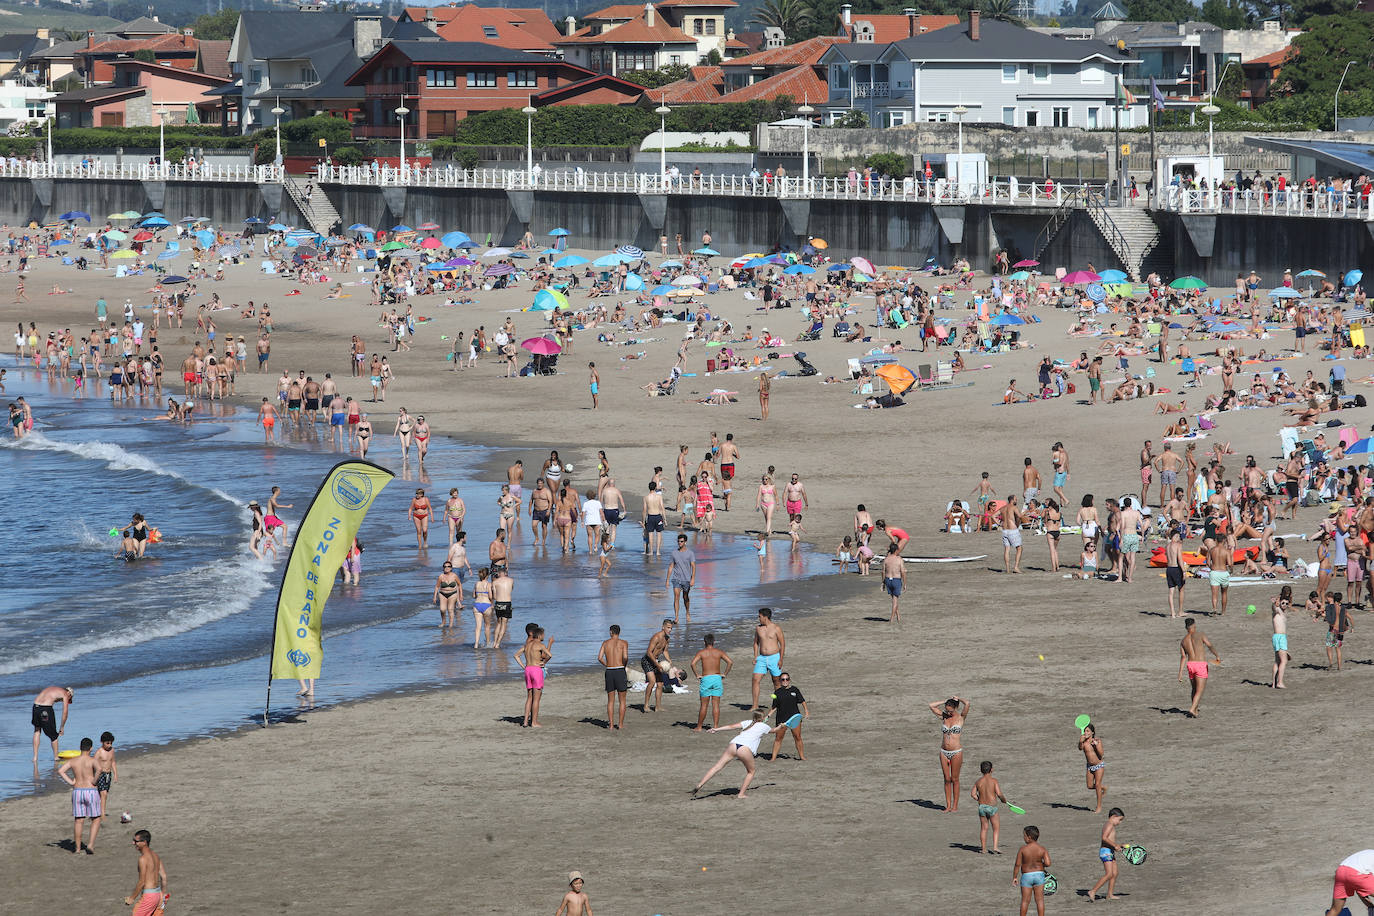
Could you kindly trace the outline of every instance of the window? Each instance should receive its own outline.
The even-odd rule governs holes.
[[[1016,106],[1006,106],[1002,108],[1002,124],[1009,126],[1016,126]]]
[[[704,34],[704,20],[700,18],[693,19],[693,34],[699,36]]]
[[[484,38],[494,40],[499,38],[497,27],[494,25],[484,25],[483,28]]]
[[[1032,109],[1025,112],[1025,126],[1030,127],[1034,127],[1039,126],[1039,111]]]
[[[837,88],[844,89],[848,87],[849,83],[849,69],[847,65],[840,64],[829,67],[831,85]]]
[[[1033,64],[1033,81],[1037,84],[1048,84],[1050,81],[1050,64]]]
[[[1095,129],[1099,127],[1099,109],[1095,108],[1089,108],[1087,111],[1087,125],[1089,129]]]
[[[705,22],[705,34],[709,36],[714,36],[717,32],[717,24],[715,19],[707,19]]]
[[[261,67],[252,67],[250,70],[250,83],[257,84],[261,83],[263,80],[263,72]]]
[[[670,64],[673,66],[680,66],[682,63],[681,54],[674,54],[670,56]]]
[[[307,84],[313,84],[319,82],[319,78],[313,67],[309,66],[303,66],[299,68],[299,82]]]
[[[1053,107],[1052,112],[1053,126],[1058,127],[1070,127],[1070,109],[1067,107]]]
[[[906,124],[907,122],[908,113],[904,111],[893,111],[890,116],[890,126],[900,126]]]
[[[426,83],[429,88],[451,88],[456,86],[456,71],[449,69],[438,69],[430,68],[425,71],[426,75]]]
[[[1105,72],[1103,66],[1099,63],[1089,63],[1084,65],[1081,71],[1081,82],[1087,84],[1099,84],[1104,82],[1105,76]]]
[[[466,77],[466,84],[467,88],[497,88],[497,75],[496,71],[483,70],[468,70]]]
[[[28,102],[27,116],[32,119],[41,119],[47,117],[46,107],[45,103],[39,102]]]
[[[524,68],[526,69],[517,69],[508,71],[508,88],[537,88],[538,83],[537,76],[537,72],[533,69]]]
[[[1004,63],[1002,66],[1002,83],[1017,83],[1019,76],[1019,66],[1014,63]]]
[[[617,52],[617,72],[641,70],[656,70],[656,65],[653,52],[647,51],[645,52]]]
[[[427,137],[433,137],[450,136],[454,134],[456,129],[457,115],[456,111],[427,111],[425,124]]]
[[[941,123],[949,121],[949,116],[948,112],[942,111],[932,111],[927,113],[927,121],[933,123]]]

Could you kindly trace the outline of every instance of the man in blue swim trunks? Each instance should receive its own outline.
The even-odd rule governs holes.
[[[704,647],[692,659],[688,667],[699,677],[699,693],[700,701],[698,721],[693,731],[702,731],[709,703],[712,715],[713,727],[719,727],[720,699],[723,695],[723,677],[728,674],[733,665],[732,659],[723,651],[715,647],[714,634],[706,634],[703,638]]]
[[[769,607],[759,608],[753,641],[754,665],[752,683],[752,709],[758,709],[761,680],[765,672],[771,676],[774,690],[780,685],[781,663],[785,653],[785,638],[782,630],[772,619],[772,612]]]
[[[779,678],[780,684],[775,690],[772,696],[772,710],[776,712],[775,725],[775,740],[769,760],[775,760],[787,730],[792,732],[797,753],[797,759],[805,761],[801,732],[801,726],[804,719],[809,717],[809,709],[804,698],[799,689],[792,685],[789,672],[783,671]]]

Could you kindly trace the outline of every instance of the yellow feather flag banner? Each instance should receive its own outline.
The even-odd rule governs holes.
[[[335,465],[321,484],[297,530],[283,576],[278,598],[268,691],[273,678],[319,678],[322,659],[321,632],[323,609],[341,565],[369,508],[385,486],[395,477],[391,471],[366,461],[352,460]]]

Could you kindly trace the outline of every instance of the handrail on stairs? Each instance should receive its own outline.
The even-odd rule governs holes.
[[[1088,189],[1084,194],[1084,201],[1091,217],[1105,236],[1130,273],[1135,274],[1137,269],[1133,262],[1130,246],[1125,237],[1108,212],[1102,194]]]
[[[1071,218],[1074,211],[1083,208],[1084,204],[1083,186],[1079,186],[1072,189],[1064,195],[1059,206],[1053,211],[1049,220],[1037,236],[1033,247],[1034,257],[1038,259],[1056,235],[1064,223]]]

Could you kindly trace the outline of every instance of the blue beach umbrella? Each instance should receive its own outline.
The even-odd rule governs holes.
[[[195,233],[195,237],[202,247],[207,248],[211,247],[215,241],[215,234],[207,230],[202,230]]]
[[[1099,275],[1103,283],[1115,283],[1127,281],[1128,277],[1124,271],[1114,269],[1110,270],[1101,271]]]
[[[403,224],[399,224],[392,227],[390,231],[397,233],[402,233],[414,231],[410,227]]]
[[[91,219],[90,214],[84,211],[69,211],[60,215],[59,219],[66,221],[84,220],[90,223]]]
[[[1098,303],[1105,301],[1107,293],[1105,287],[1100,283],[1089,283],[1085,290],[1086,294],[1091,301]]]
[[[165,218],[164,214],[158,211],[151,211],[142,215],[144,219],[151,218]]]
[[[256,217],[250,217],[243,220],[244,224],[262,224],[266,221],[264,219]]]
[[[1355,285],[1359,283],[1362,278],[1363,274],[1361,270],[1356,269],[1346,273],[1343,279],[1344,285],[1353,287]]]
[[[163,285],[175,285],[189,282],[188,278],[184,276],[172,275],[165,277],[162,281]]]
[[[636,291],[643,290],[645,286],[644,280],[637,274],[633,273],[628,273],[625,279],[624,289],[628,291]]]
[[[170,248],[159,253],[156,257],[156,260],[161,261],[166,261],[171,260],[185,253],[184,251],[177,249],[170,249]]]
[[[465,233],[456,230],[444,234],[440,239],[441,244],[448,248],[452,248],[473,247],[471,238]]]
[[[568,255],[553,263],[555,268],[571,268],[589,263],[587,258],[577,255]]]
[[[742,266],[745,268],[756,268],[769,266],[771,262],[768,259],[759,257],[748,259]]]
[[[371,232],[375,231],[368,225],[360,223],[356,223],[347,227],[347,231],[362,231]]]
[[[549,236],[556,237],[562,237],[569,236],[571,233],[565,228],[556,228],[548,233]]]
[[[556,256],[562,254],[561,250],[553,248],[546,248],[540,252],[540,256]]]
[[[684,267],[683,263],[676,260],[665,260],[658,266],[662,269],[671,269]]]
[[[570,302],[564,294],[556,290],[546,288],[536,292],[531,309],[538,311],[550,311],[556,309],[570,310]]]
[[[693,251],[693,254],[700,255],[706,257],[719,256],[720,252],[708,247],[703,247]]]
[[[1019,316],[1007,313],[1004,313],[993,316],[990,323],[995,326],[1018,325],[1022,325],[1026,322]]]
[[[1030,273],[1024,270],[1020,270],[1008,275],[1008,280],[1015,281],[1024,281],[1030,278]]]
[[[841,272],[851,270],[851,265],[845,264],[832,264],[827,267],[827,272]]]
[[[283,232],[290,228],[279,222],[273,222],[268,226],[269,230]]]
[[[1288,287],[1278,287],[1269,292],[1270,298],[1282,299],[1301,298],[1301,293],[1295,289]]]
[[[1365,454],[1374,451],[1374,438],[1367,437],[1362,439],[1358,440],[1345,450],[1345,455],[1360,454]]]
[[[56,239],[51,243],[53,247],[69,245],[71,243],[71,239]]]
[[[803,264],[796,264],[785,269],[784,273],[790,275],[807,275],[816,273],[816,268]]]
[[[670,285],[664,284],[655,287],[651,292],[654,296],[665,295],[670,295],[676,291],[676,287]]]
[[[146,218],[142,221],[141,225],[146,228],[164,228],[171,225],[169,221],[159,215],[154,217]]]

